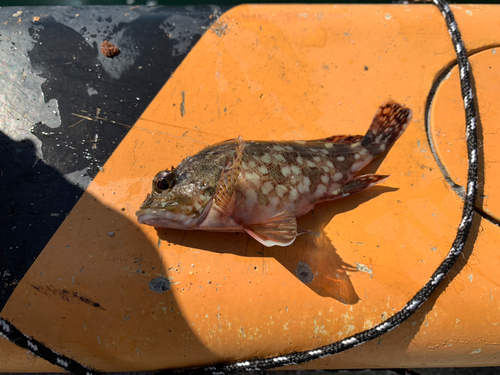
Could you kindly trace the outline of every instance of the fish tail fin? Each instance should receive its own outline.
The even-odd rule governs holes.
[[[362,146],[369,150],[370,154],[376,156],[389,149],[402,134],[410,123],[412,117],[412,113],[411,109],[405,107],[392,100],[388,100],[379,107],[373,119],[368,131],[361,141]]]

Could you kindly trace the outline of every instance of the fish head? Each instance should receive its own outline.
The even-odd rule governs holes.
[[[203,221],[210,208],[213,196],[215,192],[215,187],[205,181],[189,178],[189,174],[179,174],[175,167],[170,170],[164,170],[157,173],[152,182],[152,190],[136,213],[139,223],[157,227],[190,229],[188,227],[194,227],[198,224]]]

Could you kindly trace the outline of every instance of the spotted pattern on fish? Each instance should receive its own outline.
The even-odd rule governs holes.
[[[377,111],[370,127],[365,136],[340,135],[318,140],[279,142],[269,141],[253,141],[245,142],[240,138],[215,144],[182,161],[177,168],[159,173],[153,182],[153,190],[137,213],[139,222],[159,227],[221,231],[245,231],[266,246],[280,245],[285,246],[293,242],[297,234],[296,218],[305,214],[319,202],[341,198],[364,190],[385,180],[389,176],[371,175],[355,176],[358,172],[377,156],[387,150],[402,134],[411,120],[411,110],[391,101],[387,101]]]

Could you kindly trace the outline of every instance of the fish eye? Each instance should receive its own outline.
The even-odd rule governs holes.
[[[175,173],[172,172],[167,170],[163,170],[165,171],[161,171],[154,177],[153,182],[153,190],[159,192],[170,189],[171,188],[175,185],[176,178]]]

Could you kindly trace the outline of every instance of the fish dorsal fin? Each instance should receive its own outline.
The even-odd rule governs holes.
[[[312,147],[323,147],[325,143],[330,143],[336,146],[348,146],[362,141],[364,136],[358,135],[335,135],[330,137],[320,139],[304,141],[300,141],[301,144]]]
[[[276,246],[287,246],[294,242],[297,235],[297,224],[295,216],[289,211],[283,211],[277,215],[263,222],[246,225],[243,226],[245,231],[252,237],[266,247]]]
[[[233,159],[229,161],[222,171],[214,196],[214,203],[221,211],[227,212],[231,207],[235,200],[232,200],[237,180],[241,170],[241,164],[243,152],[245,147],[245,144],[240,135],[237,139],[237,147]]]
[[[363,135],[335,135],[330,137],[319,140],[323,142],[334,143],[342,145],[347,145],[359,142],[363,139]]]

